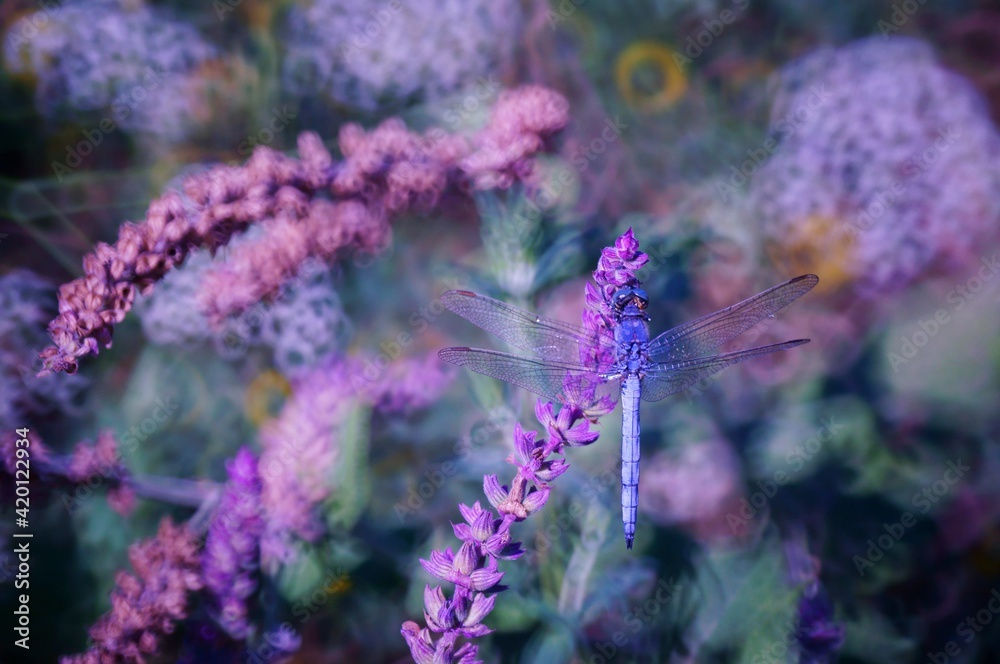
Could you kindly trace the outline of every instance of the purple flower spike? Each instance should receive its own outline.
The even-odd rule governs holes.
[[[479,568],[481,557],[476,554],[475,545],[471,542],[464,542],[458,554],[453,554],[450,547],[443,552],[432,551],[430,560],[420,560],[423,567],[432,575],[468,589],[476,591],[488,590],[499,583],[505,573],[497,571],[496,559],[492,559],[484,568]]]
[[[507,460],[518,469],[509,486],[502,485],[496,474],[484,475],[483,492],[500,517],[476,502],[471,507],[460,503],[459,508],[465,523],[453,524],[454,535],[463,542],[457,554],[450,548],[431,552],[429,560],[419,560],[431,575],[456,585],[452,599],[448,599],[440,587],[426,586],[424,596],[426,629],[409,620],[403,624],[401,631],[417,664],[479,664],[476,646],[469,641],[456,648],[458,638],[475,639],[492,631],[481,623],[494,607],[503,572],[498,571],[498,561],[518,559],[524,552],[521,543],[513,540],[509,528],[544,506],[550,494],[549,484],[568,470],[568,463],[561,457],[567,447],[590,445],[600,434],[590,429],[588,419],[612,411],[614,404],[606,399],[593,405],[594,386],[567,384],[567,394],[580,396],[581,403],[587,402],[587,413],[574,404],[564,404],[556,414],[552,403],[536,402],[535,416],[546,431],[547,439],[539,439],[538,433],[516,425],[514,433],[515,453]],[[618,287],[637,282],[635,273],[649,258],[638,250],[638,243],[630,228],[612,247],[604,249],[594,278],[597,285],[587,284],[583,325],[596,335],[606,337],[612,334],[610,324],[610,297]],[[581,348],[581,362],[588,366],[608,365],[611,360],[602,344]]]
[[[246,448],[242,448],[227,465],[229,480],[206,539],[203,557],[203,571],[206,586],[214,601],[214,613],[219,623],[233,638],[242,639],[249,634],[249,626],[247,601],[257,589],[256,575],[260,560],[260,541],[264,531],[264,523],[261,506],[261,481],[258,474],[256,457]]]
[[[478,500],[471,508],[460,503],[459,507],[467,524],[453,524],[453,530],[456,536],[464,542],[471,542],[478,545],[478,551],[481,556],[489,555],[501,559],[516,559],[525,553],[519,542],[513,542],[509,532],[510,521],[495,518],[491,511],[482,509]]]

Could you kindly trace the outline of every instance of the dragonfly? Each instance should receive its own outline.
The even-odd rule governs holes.
[[[817,275],[807,274],[788,280],[733,305],[665,331],[651,340],[649,334],[648,295],[637,280],[615,292],[610,303],[613,336],[542,316],[492,298],[466,290],[451,290],[440,296],[446,308],[529,355],[525,356],[492,350],[456,346],[438,351],[441,359],[522,388],[551,401],[578,406],[585,412],[599,402],[612,406],[620,399],[622,405],[621,490],[622,519],[627,549],[633,547],[638,501],[640,446],[639,401],[656,402],[685,389],[731,365],[810,342],[806,338],[722,353],[713,352],[810,291],[819,282]]]

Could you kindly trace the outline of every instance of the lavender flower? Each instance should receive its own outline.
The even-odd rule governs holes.
[[[939,63],[930,45],[917,39],[872,37],[837,48],[824,47],[785,66],[772,110],[773,129],[780,139],[780,148],[761,166],[751,181],[751,197],[778,259],[817,270],[826,288],[842,286],[860,296],[878,296],[903,288],[934,269],[953,269],[977,258],[982,246],[995,241],[1000,208],[995,192],[1000,184],[1000,136],[975,88]],[[722,182],[723,193],[733,188]]]
[[[535,409],[536,418],[545,428],[549,438],[541,440],[536,432],[526,432],[518,424],[515,428],[515,455],[508,460],[518,469],[510,485],[502,487],[496,475],[484,476],[484,493],[496,512],[483,508],[478,501],[471,506],[458,505],[465,523],[453,525],[454,534],[462,543],[458,550],[432,551],[428,560],[421,559],[421,565],[432,575],[456,586],[450,600],[439,587],[426,586],[424,596],[426,628],[407,620],[400,630],[416,664],[477,663],[478,646],[470,641],[491,632],[483,621],[493,609],[503,574],[497,567],[500,560],[517,560],[524,552],[521,543],[512,540],[511,526],[543,507],[550,494],[549,484],[569,469],[565,459],[559,458],[567,447],[589,445],[599,438],[598,432],[590,430],[586,414],[576,405],[563,405],[556,415],[552,404],[538,400]],[[587,309],[584,313],[584,324],[597,334],[611,334],[610,299],[615,290],[626,284],[637,283],[635,273],[649,258],[638,250],[638,244],[630,228],[612,247],[604,249],[594,278],[598,288],[587,285]],[[601,350],[590,348],[581,351],[584,361],[593,360]],[[614,404],[602,403],[595,407],[598,413],[607,413]],[[458,646],[459,639],[470,640]]]
[[[64,118],[100,110],[107,112],[114,121],[127,129],[171,139],[184,137],[189,120],[188,106],[196,93],[193,70],[216,55],[216,50],[190,25],[175,19],[162,9],[114,0],[67,0],[54,11],[48,5],[43,11],[28,15],[15,22],[5,36],[5,60],[15,73],[32,73],[37,79],[35,102],[40,113],[47,118]]]
[[[568,106],[559,94],[535,85],[501,94],[489,124],[472,144],[438,131],[422,136],[408,132],[399,120],[390,120],[367,135],[358,125],[348,125],[341,129],[340,145],[345,161],[335,164],[318,136],[307,132],[299,136],[299,160],[260,145],[244,167],[219,166],[192,176],[184,184],[188,201],[173,191],[152,202],[143,224],[124,223],[114,246],[102,243],[83,262],[85,276],[60,287],[59,316],[48,325],[54,344],[42,352],[43,374],[59,371],[75,372],[80,358],[111,345],[113,329],[130,311],[137,293],[146,294],[198,246],[214,251],[257,222],[263,230],[262,238],[233,250],[227,262],[206,275],[201,301],[210,318],[219,320],[276,294],[309,258],[328,260],[347,252],[376,252],[389,242],[388,215],[416,205],[434,205],[447,186],[463,184],[471,179],[476,186],[503,185],[530,172],[532,155],[543,147],[545,138],[568,123]]]
[[[215,618],[234,639],[244,639],[250,632],[247,602],[256,590],[257,584],[255,577],[259,567],[260,539],[265,529],[260,502],[261,484],[257,469],[257,460],[248,449],[242,448],[227,465],[229,480],[208,532],[202,557],[205,585],[213,598]]]
[[[367,5],[328,0],[316,0],[305,7],[293,6],[286,31],[287,55],[283,74],[288,88],[297,93],[308,97],[325,96],[337,103],[370,110],[386,103],[396,104],[414,99],[431,100],[472,83],[476,78],[491,75],[510,60],[523,13],[520,3],[510,0],[437,0],[413,0],[401,3],[385,3],[376,10]]]
[[[798,622],[795,635],[800,649],[800,664],[827,664],[834,660],[844,641],[844,627],[833,620],[833,604],[819,581],[812,581],[806,588],[799,602],[798,611]]]

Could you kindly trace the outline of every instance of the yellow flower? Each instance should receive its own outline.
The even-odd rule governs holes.
[[[276,407],[287,397],[291,394],[291,387],[287,380],[278,372],[271,370],[267,370],[258,375],[247,388],[245,400],[245,410],[250,421],[258,427],[271,417]]]
[[[784,238],[770,241],[765,249],[772,261],[779,265],[785,266],[787,274],[815,273],[821,278],[815,291],[833,293],[854,280],[853,252],[855,244],[859,240],[854,233],[844,232],[842,220],[821,216],[809,216],[793,226]]]
[[[619,55],[616,65],[615,78],[617,87],[628,104],[643,112],[657,112],[670,107],[685,94],[687,87],[687,78],[675,58],[675,52],[660,43],[648,41],[640,41],[630,45]],[[646,85],[637,85],[640,74],[645,74],[647,68],[652,69],[657,77],[655,86],[651,89]]]

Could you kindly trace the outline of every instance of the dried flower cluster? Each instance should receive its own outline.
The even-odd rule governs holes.
[[[83,262],[85,276],[60,287],[59,315],[48,327],[55,345],[43,350],[44,373],[55,371],[75,372],[80,358],[111,345],[113,328],[130,311],[137,292],[145,294],[196,247],[218,248],[252,224],[262,225],[262,237],[231,252],[228,262],[206,276],[202,300],[210,318],[221,319],[275,294],[309,257],[330,260],[340,252],[374,252],[384,247],[389,239],[388,215],[413,205],[433,205],[449,184],[481,186],[508,183],[512,173],[522,177],[530,168],[531,155],[543,146],[544,139],[568,123],[568,104],[559,94],[538,86],[528,86],[501,94],[487,127],[470,142],[439,132],[423,136],[409,132],[398,120],[389,120],[369,133],[352,124],[341,129],[340,147],[345,159],[336,163],[315,133],[300,134],[298,160],[260,145],[244,167],[219,166],[192,176],[184,184],[188,205],[178,192],[169,192],[151,203],[144,224],[125,223],[114,246],[102,243]]]
[[[515,560],[525,552],[520,543],[513,540],[509,528],[544,506],[550,491],[549,484],[569,469],[567,462],[560,457],[568,447],[589,445],[599,438],[598,432],[590,430],[587,417],[578,405],[563,405],[556,415],[552,403],[536,402],[535,415],[546,431],[548,439],[537,439],[537,432],[525,432],[518,424],[515,428],[515,456],[510,459],[517,469],[510,486],[501,486],[496,474],[484,476],[484,493],[496,512],[484,508],[477,502],[470,506],[458,505],[465,523],[453,525],[454,535],[463,542],[458,550],[432,551],[429,560],[420,560],[423,566],[431,575],[456,586],[452,597],[447,599],[440,587],[426,586],[424,595],[426,628],[411,621],[404,622],[401,631],[417,664],[477,663],[478,646],[470,641],[492,631],[482,622],[494,607],[503,574],[498,568],[499,560]],[[610,296],[621,286],[638,283],[634,274],[649,258],[638,250],[638,244],[630,228],[612,247],[604,249],[594,278],[598,287],[587,285],[587,309],[584,314],[584,324],[598,335],[610,334]],[[611,404],[604,403],[587,412],[592,414],[609,412]],[[594,347],[584,353],[594,361],[602,351]]]
[[[45,325],[55,311],[55,300],[52,285],[29,270],[14,270],[0,277],[0,311],[5,312],[0,319],[0,395],[0,431],[10,431],[21,425],[29,414],[41,414],[55,411],[71,413],[78,410],[76,403],[86,381],[83,377],[66,375],[35,377],[38,367],[37,352],[46,344]]]
[[[189,593],[202,589],[200,562],[196,540],[186,526],[175,526],[169,519],[163,519],[155,537],[132,545],[128,551],[134,574],[119,571],[111,598],[112,608],[89,630],[93,645],[86,653],[60,659],[63,664],[95,664],[130,663],[141,664],[157,652],[161,638],[172,633],[175,623],[188,617],[187,602]]]

